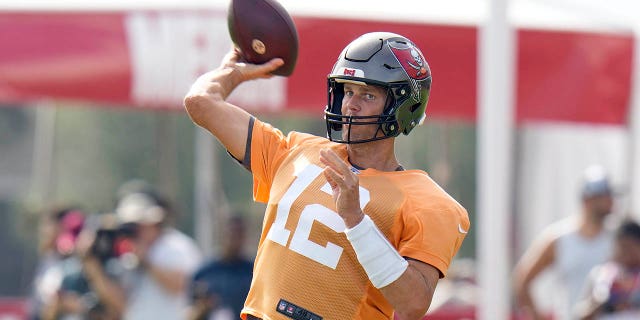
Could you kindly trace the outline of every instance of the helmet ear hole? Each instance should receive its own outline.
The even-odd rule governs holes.
[[[422,104],[419,103],[412,105],[410,108],[411,113],[415,112],[421,105]]]

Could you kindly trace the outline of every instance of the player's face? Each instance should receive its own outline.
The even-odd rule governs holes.
[[[386,101],[386,90],[381,87],[370,85],[362,85],[350,83],[344,83],[344,97],[342,103],[342,114],[346,116],[378,116],[383,112]],[[379,124],[372,124],[370,125],[353,125],[349,132],[349,125],[344,125],[342,130],[343,138],[345,140],[350,133],[350,139],[368,139],[373,137],[378,129]],[[371,122],[376,120],[370,119],[354,119],[353,122]]]

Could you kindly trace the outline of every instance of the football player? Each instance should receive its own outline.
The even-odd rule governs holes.
[[[428,309],[438,280],[446,275],[448,266],[461,245],[470,225],[466,210],[437,185],[423,170],[406,170],[397,159],[394,150],[395,137],[408,134],[423,121],[431,86],[431,73],[424,56],[410,40],[398,34],[377,32],[363,35],[352,42],[343,50],[328,77],[328,102],[325,112],[327,138],[296,132],[287,135],[225,100],[237,85],[253,79],[266,78],[284,62],[280,58],[258,65],[239,62],[240,52],[232,51],[223,60],[219,68],[203,75],[193,84],[184,101],[186,110],[193,121],[211,132],[253,175],[253,195],[255,200],[268,204],[255,264],[252,285],[242,313],[242,319],[392,319],[395,315],[400,319],[420,319]]]

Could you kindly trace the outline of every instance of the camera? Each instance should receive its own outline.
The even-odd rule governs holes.
[[[93,244],[90,249],[90,253],[102,261],[106,261],[112,258],[116,258],[125,253],[130,252],[132,247],[131,242],[137,238],[138,232],[138,225],[134,223],[116,224],[109,222],[103,222],[95,233],[95,238]]]

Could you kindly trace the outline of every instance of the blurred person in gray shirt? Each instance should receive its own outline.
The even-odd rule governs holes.
[[[106,274],[98,260],[89,249],[84,260],[84,269],[88,279],[101,294],[99,295],[109,298],[104,301],[107,307],[117,311],[126,320],[152,319],[163,320],[183,319],[186,315],[188,303],[186,291],[189,277],[201,262],[201,254],[195,242],[189,237],[168,225],[167,219],[171,211],[167,200],[147,188],[129,191],[122,196],[115,211],[120,232],[125,232],[132,239],[121,258],[125,270],[119,281],[112,281]]]
[[[613,232],[606,227],[605,220],[612,210],[613,206],[613,190],[605,170],[599,166],[591,166],[585,170],[581,192],[582,210],[579,215],[571,216],[553,224],[544,231],[537,240],[523,255],[517,265],[514,274],[514,281],[519,311],[529,315],[531,319],[542,319],[543,316],[531,294],[532,283],[542,272],[548,269],[554,269],[556,277],[556,290],[547,294],[554,299],[555,307],[553,317],[560,320],[571,319],[572,308],[576,305],[588,274],[594,266],[606,261],[612,253],[613,247]]]

